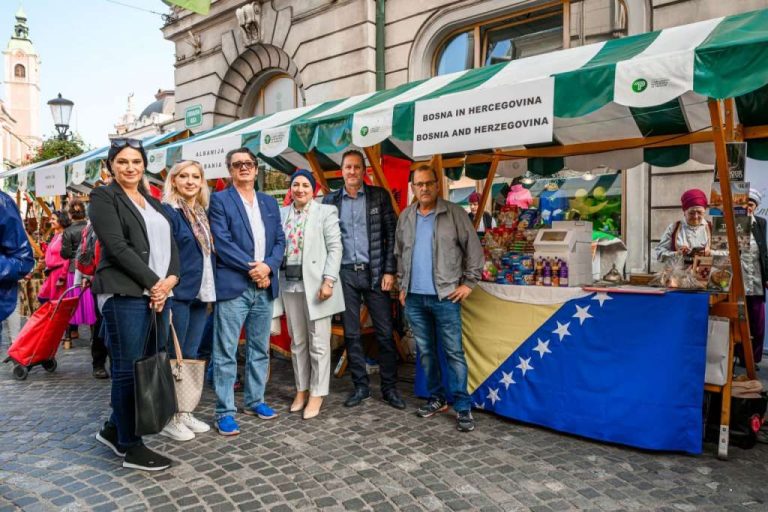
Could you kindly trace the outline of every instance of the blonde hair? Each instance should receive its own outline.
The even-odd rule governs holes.
[[[197,195],[196,200],[203,208],[208,209],[210,192],[204,174],[203,168],[199,162],[192,160],[186,160],[177,163],[171,168],[166,177],[164,187],[163,198],[163,202],[174,206],[178,206],[179,202],[182,198],[175,188],[173,181],[176,176],[183,170],[193,166],[198,169],[202,178],[202,185]]]

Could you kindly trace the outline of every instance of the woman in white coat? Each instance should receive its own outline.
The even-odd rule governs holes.
[[[303,419],[309,419],[318,416],[324,397],[329,393],[331,316],[345,310],[342,290],[337,285],[342,255],[341,235],[337,210],[334,206],[321,204],[314,201],[315,181],[311,173],[303,169],[295,172],[291,178],[292,204],[281,209],[282,223],[286,239],[286,253],[280,275],[280,286],[291,342],[292,361],[297,392],[290,409],[291,413],[303,410]]]

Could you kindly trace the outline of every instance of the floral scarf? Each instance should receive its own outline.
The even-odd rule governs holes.
[[[305,226],[306,222],[309,202],[306,207],[301,210],[297,210],[292,204],[284,224],[284,230],[286,237],[286,264],[301,264],[303,254]]]
[[[205,256],[210,255],[214,248],[207,216],[205,210],[200,204],[196,203],[193,210],[186,201],[180,200],[176,203],[190,224],[195,237]]]

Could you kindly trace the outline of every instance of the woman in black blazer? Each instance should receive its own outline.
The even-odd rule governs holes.
[[[124,457],[123,467],[153,471],[163,470],[170,466],[171,461],[143,445],[141,437],[135,435],[134,362],[154,350],[154,343],[144,343],[156,335],[163,347],[167,338],[169,317],[166,303],[179,279],[179,254],[171,234],[171,224],[160,202],[150,196],[143,183],[147,157],[140,141],[129,139],[117,139],[112,142],[107,157],[107,167],[115,179],[110,185],[94,189],[90,196],[89,216],[102,248],[102,255],[97,268],[92,287],[103,316],[111,362],[112,386],[111,397],[112,415],[96,436],[97,440],[109,447],[116,455]]]
[[[180,258],[184,263],[181,275],[181,283],[174,291],[174,298],[171,308],[173,314],[171,320],[179,341],[183,358],[196,360],[206,321],[208,306],[216,301],[214,276],[215,260],[212,237],[206,213],[209,199],[209,191],[202,166],[197,161],[181,161],[172,167],[167,175],[164,186],[163,206],[172,222],[173,236],[179,250]],[[209,425],[193,416],[190,412],[177,414],[161,433],[178,441],[192,440],[196,433],[203,433],[211,430]]]

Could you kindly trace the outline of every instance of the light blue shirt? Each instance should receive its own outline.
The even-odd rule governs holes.
[[[416,222],[415,237],[411,263],[411,267],[410,293],[429,295],[437,295],[436,289],[433,278],[433,238],[435,225],[436,213],[434,209],[425,215],[421,214],[417,207],[416,214]]]
[[[347,193],[346,188],[342,188],[342,202],[340,210],[340,222],[342,243],[343,247],[342,264],[369,263],[369,246],[367,228],[367,205],[363,187],[361,187],[354,198]]]

